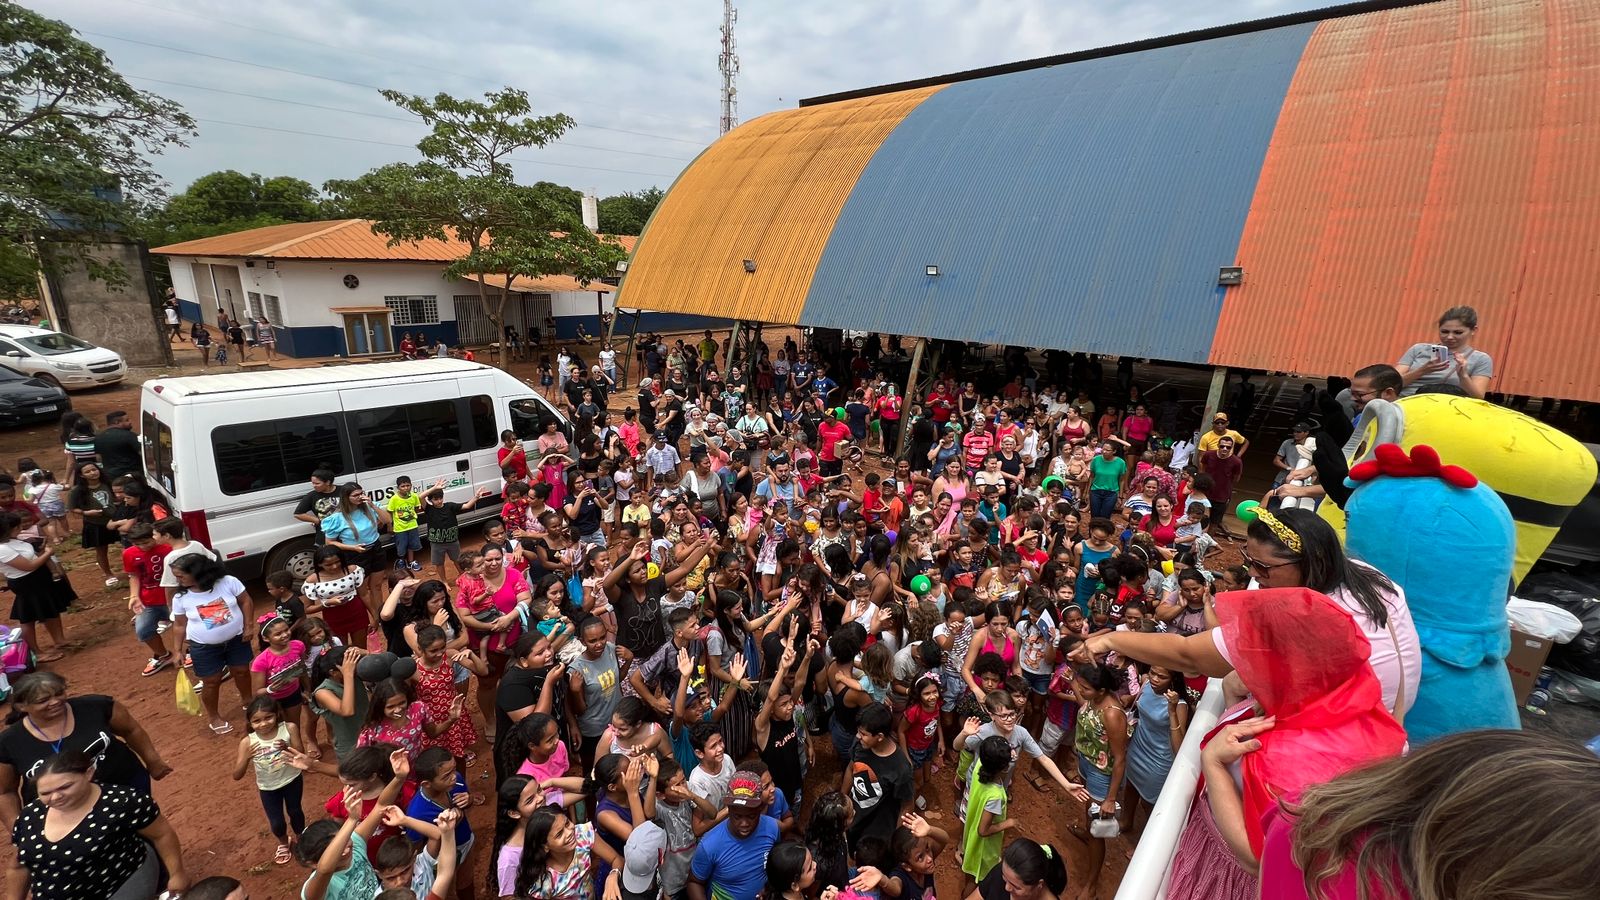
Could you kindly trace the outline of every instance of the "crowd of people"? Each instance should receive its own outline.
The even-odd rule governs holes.
[[[1402,723],[1423,668],[1404,594],[1387,575],[1349,556],[1313,507],[1336,482],[1307,444],[1341,423],[1308,421],[1278,453],[1282,480],[1241,537],[1223,526],[1249,443],[1223,411],[1198,435],[1172,398],[1145,399],[1129,366],[1107,385],[1070,357],[1007,352],[994,392],[948,370],[904,403],[878,360],[899,355],[877,341],[769,350],[759,341],[722,373],[726,349],[707,332],[698,345],[647,341],[630,391],[609,348],[592,365],[565,348],[550,387],[573,423],[501,436],[502,489],[447,502],[443,485],[400,480],[383,503],[323,468],[294,513],[318,534],[312,574],[269,573],[259,600],[173,518],[151,514],[137,471],[93,437],[72,481],[86,546],[122,546],[136,639],[150,650],[144,677],[173,668],[194,679],[209,732],[238,739],[231,777],[254,778],[276,847],[272,863],[306,865],[305,900],[500,898],[938,898],[1041,900],[1099,897],[1107,847],[1131,848],[1161,793],[1207,681],[1218,678],[1232,703],[1203,755],[1207,779],[1177,848],[1169,897],[1338,896],[1510,898],[1506,871],[1552,898],[1586,896],[1597,864],[1557,857],[1599,829],[1600,759],[1532,736],[1501,732],[1442,741],[1406,758]],[[157,880],[191,898],[239,898],[231,879],[190,884],[175,834],[149,793],[169,771],[151,737],[113,697],[71,696],[59,675],[39,671],[16,681],[14,724],[0,735],[0,821],[18,845],[8,897],[147,897]],[[1409,372],[1382,365],[1357,372],[1346,398],[1355,406],[1407,390]],[[18,593],[60,607],[26,563],[22,549],[0,563]],[[1486,782],[1516,793],[1523,838],[1505,842]],[[341,786],[307,822],[305,772],[336,776]],[[105,840],[94,883],[72,877],[82,840]],[[1077,814],[1024,824],[1018,807],[1041,799]],[[475,547],[461,517],[492,504]],[[1351,421],[1337,396],[1322,391],[1316,412]],[[469,812],[493,804],[493,827],[474,827]]]

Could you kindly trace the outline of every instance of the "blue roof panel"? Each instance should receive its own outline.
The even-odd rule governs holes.
[[[895,129],[867,165],[834,227],[801,314],[801,324],[1205,363],[1221,307],[1216,271],[1233,261],[1263,159],[1291,78],[1315,24],[1304,24],[952,84],[926,100]],[[940,267],[937,277],[924,274],[928,264]]]

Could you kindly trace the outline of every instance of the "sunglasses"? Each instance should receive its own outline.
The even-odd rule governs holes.
[[[1297,564],[1298,561],[1291,561],[1276,563],[1265,563],[1254,559],[1247,553],[1242,553],[1242,558],[1246,567],[1258,578],[1269,575],[1271,571],[1277,568]]]

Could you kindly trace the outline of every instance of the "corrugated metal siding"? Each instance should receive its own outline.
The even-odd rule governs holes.
[[[1304,24],[954,84],[922,104],[891,134],[869,164],[837,221],[806,301],[802,324],[1202,362],[1206,358],[1218,312],[1217,269],[1232,262],[1263,156],[1292,75],[1314,25]],[[923,274],[928,263],[941,267],[936,279]]]
[[[1238,252],[1246,283],[1228,292],[1211,358],[1214,363],[1317,374],[1346,373],[1371,362],[1394,361],[1414,342],[1432,340],[1437,316],[1450,305],[1476,306],[1482,323],[1476,345],[1495,356],[1499,390],[1600,401],[1600,307],[1595,298],[1600,276],[1600,7],[1571,0],[1473,0],[1441,3],[1325,21],[1317,27],[1292,84],[1265,162]]]
[[[891,131],[937,87],[822,106],[771,113],[739,127],[708,148],[677,180],[654,214],[634,254],[618,303],[630,307],[795,325],[828,236],[860,173]],[[756,261],[755,273],[744,271],[744,259]]]

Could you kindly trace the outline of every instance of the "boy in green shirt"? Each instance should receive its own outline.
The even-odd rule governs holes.
[[[392,518],[392,527],[396,557],[396,567],[414,572],[419,571],[421,567],[415,558],[416,552],[421,549],[421,539],[418,527],[418,512],[421,504],[419,495],[413,493],[411,479],[407,476],[400,476],[396,482],[396,492],[388,498],[386,507]]]

